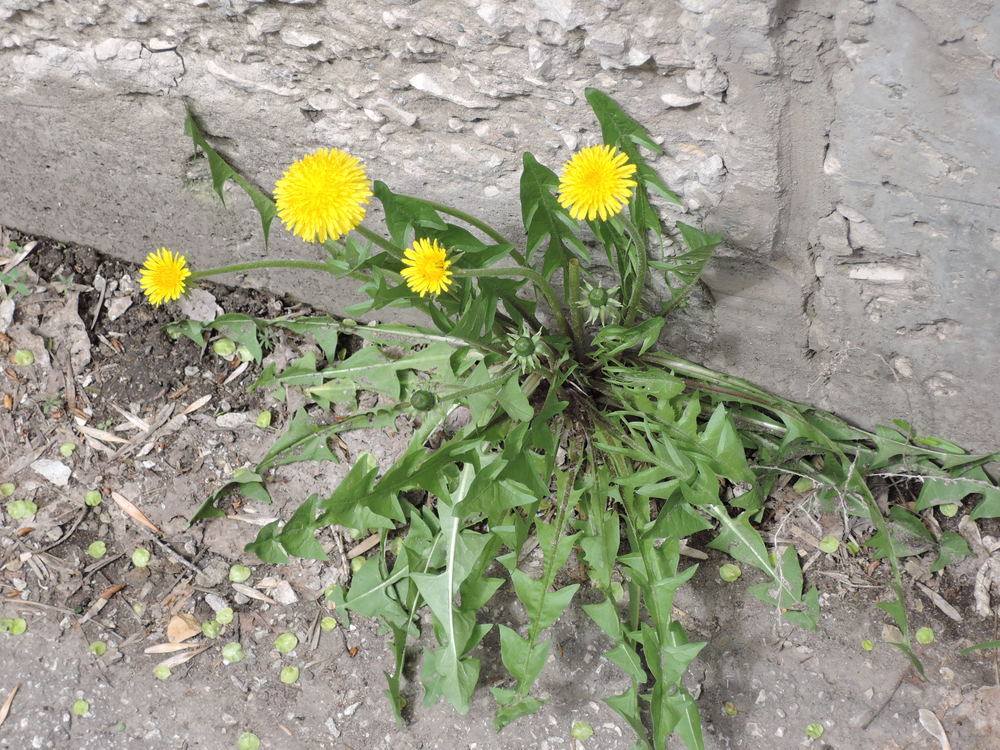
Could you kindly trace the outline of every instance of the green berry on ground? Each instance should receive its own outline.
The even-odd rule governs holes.
[[[742,572],[740,568],[733,564],[724,564],[720,569],[720,577],[727,582],[734,582],[740,577]]]
[[[285,632],[277,637],[274,642],[275,648],[281,653],[289,653],[297,647],[298,643],[297,637],[293,634],[289,632]]]

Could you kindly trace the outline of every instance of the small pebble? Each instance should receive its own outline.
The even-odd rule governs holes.
[[[335,722],[332,717],[327,719],[325,725],[328,730],[333,738],[336,739],[340,737],[341,733]]]
[[[199,374],[200,370],[197,366],[189,365],[184,368],[184,373],[186,377],[194,377]]]
[[[248,421],[248,415],[246,412],[231,412],[219,415],[216,419],[217,426],[221,428],[233,429],[242,425]]]
[[[49,459],[40,459],[35,461],[30,465],[32,469],[53,484],[61,487],[67,485],[72,472],[71,468],[60,462]]]
[[[295,604],[299,599],[289,583],[286,581],[281,581],[273,591],[271,595],[279,604],[286,605]]]

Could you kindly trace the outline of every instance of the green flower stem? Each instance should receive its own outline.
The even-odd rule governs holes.
[[[298,268],[330,272],[329,268],[326,263],[294,260],[263,260],[261,261],[253,261],[210,269],[193,271],[186,281],[193,282],[204,277],[232,273],[236,273],[266,268]]]
[[[479,385],[470,387],[447,394],[441,394],[441,400],[454,401],[489,389],[503,384],[514,374],[514,370],[507,370],[499,376]]]
[[[630,298],[624,311],[624,326],[627,328],[632,326],[639,310],[648,272],[648,256],[644,233],[640,233],[624,211],[619,217],[627,229],[638,254],[638,267],[636,273],[636,277]]]
[[[399,259],[403,258],[404,250],[392,242],[386,239],[377,233],[367,228],[362,225],[358,225],[354,231],[361,235],[386,251],[395,258]]]
[[[557,296],[551,286],[540,273],[529,267],[512,267],[508,268],[468,269],[456,269],[453,273],[454,277],[521,277],[529,279],[542,294],[552,309],[561,332],[572,340],[578,356],[581,357],[584,350],[582,341],[577,339],[564,314]]]
[[[513,244],[486,223],[467,213],[447,205],[411,196],[399,196],[420,201],[437,211],[455,217],[480,230],[499,244]],[[518,251],[512,250],[511,257],[522,266],[526,265],[524,258]]]
[[[567,301],[570,311],[574,343],[583,341],[583,319],[582,308],[580,304],[581,297],[580,290],[580,268],[579,259],[572,258],[568,261],[566,291]],[[580,358],[583,353],[578,350],[577,354]]]

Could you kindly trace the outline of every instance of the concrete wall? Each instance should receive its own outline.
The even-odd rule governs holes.
[[[0,222],[20,230],[83,243],[137,262],[160,245],[184,252],[199,266],[263,257],[260,227],[248,201],[234,188],[222,209],[182,130],[185,101],[193,108],[213,145],[268,192],[291,160],[320,146],[338,146],[364,159],[370,175],[399,190],[470,208],[513,237],[521,228],[516,194],[522,151],[557,170],[575,149],[598,142],[601,133],[582,94],[586,86],[602,88],[661,141],[666,154],[651,161],[684,201],[683,218],[727,237],[692,304],[670,324],[664,344],[679,353],[868,426],[896,417],[974,448],[1000,447],[1000,419],[992,411],[1000,380],[997,351],[1000,232],[997,185],[1000,132],[1000,13],[991,0],[455,0],[294,1],[198,0],[166,3],[114,0],[0,0]],[[275,272],[231,281],[288,291],[334,311],[358,299],[350,288]],[[272,256],[320,257],[279,228],[272,235]]]

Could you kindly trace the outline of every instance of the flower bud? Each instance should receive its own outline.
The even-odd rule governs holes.
[[[521,336],[514,341],[513,346],[513,352],[518,357],[526,358],[534,355],[537,347],[531,337],[525,336]]]
[[[609,298],[608,292],[599,286],[589,290],[586,296],[591,307],[603,307],[608,304]]]
[[[424,390],[419,390],[412,394],[410,401],[411,405],[416,411],[425,412],[432,410],[435,406],[437,402],[436,396],[432,392]]]

